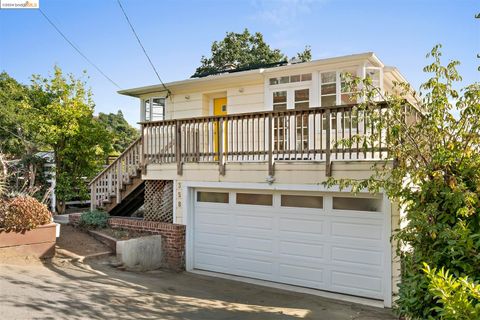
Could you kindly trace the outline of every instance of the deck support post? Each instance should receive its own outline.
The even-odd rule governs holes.
[[[327,108],[325,113],[326,119],[326,148],[325,152],[326,158],[325,169],[325,173],[326,177],[331,177],[332,172],[331,153],[331,110]]]

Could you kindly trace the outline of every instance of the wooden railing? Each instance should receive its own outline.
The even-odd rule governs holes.
[[[386,115],[386,105],[380,104],[374,108],[360,109],[353,105],[348,105],[323,108],[309,108],[305,110],[291,110],[279,112],[275,111],[202,117],[189,119],[159,121],[142,123],[143,147],[145,164],[177,163],[178,174],[182,174],[182,165],[186,163],[218,163],[221,175],[225,173],[225,165],[230,162],[245,162],[260,161],[267,162],[270,176],[274,174],[274,163],[280,161],[325,161],[327,165],[327,174],[329,176],[331,160],[340,159],[349,160],[378,159],[387,157],[386,144],[386,132],[378,125]]]
[[[143,163],[142,156],[143,158],[142,138],[138,138],[116,159],[90,182],[91,194],[91,206],[92,210],[98,207],[103,207],[104,202],[110,200],[111,196],[116,197],[117,204],[121,202],[121,191],[123,187],[131,182],[132,177],[136,176],[140,171]]]
[[[386,145],[388,132],[382,124],[388,115],[386,104],[379,104],[374,107],[362,109],[355,105],[347,105],[324,108],[309,108],[302,110],[274,111],[218,116],[213,116],[142,123],[142,137],[133,142],[117,159],[92,180],[90,184],[92,209],[103,206],[105,202],[115,199],[118,204],[122,201],[122,190],[149,164],[177,164],[177,174],[182,175],[183,163],[218,163],[220,174],[225,174],[225,168],[228,163],[239,162],[264,162],[268,164],[268,173],[273,177],[275,162],[288,161],[324,161],[327,177],[331,174],[331,160],[375,160],[388,158]],[[405,123],[415,123],[420,113],[409,106],[405,111]]]

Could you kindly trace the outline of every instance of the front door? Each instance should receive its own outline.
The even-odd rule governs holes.
[[[225,97],[223,98],[218,98],[214,99],[213,108],[214,117],[215,116],[220,116],[227,115],[227,98]],[[218,135],[219,123],[215,121],[214,126],[214,151],[217,155],[219,146],[218,141]],[[225,121],[222,130],[223,128],[223,142],[224,140],[223,148],[224,152],[226,152],[227,144],[227,128],[226,123]],[[219,160],[216,154],[215,156],[215,160]]]

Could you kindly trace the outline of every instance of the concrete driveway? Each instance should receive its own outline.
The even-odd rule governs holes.
[[[178,274],[161,271],[142,273],[118,270],[110,266],[103,260],[96,260],[87,264],[64,259],[55,259],[48,263],[35,263],[19,265],[0,265],[0,318],[5,319],[171,319],[265,319],[355,319],[359,320],[386,319],[395,319],[388,310],[335,301],[318,297],[200,275],[187,273]]]

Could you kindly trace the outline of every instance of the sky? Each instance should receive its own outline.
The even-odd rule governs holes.
[[[452,59],[461,61],[460,71],[464,85],[480,80],[480,58],[480,19],[473,18],[480,12],[480,1],[476,0],[363,0],[199,0],[195,1],[167,0],[121,0],[123,5],[163,81],[167,82],[189,78],[193,74],[203,54],[209,56],[211,43],[224,37],[226,32],[242,32],[246,27],[252,32],[261,32],[269,45],[280,50],[289,56],[293,56],[307,45],[311,46],[313,59],[317,59],[372,51],[387,65],[396,66],[416,89],[428,76],[421,70],[428,62],[425,56],[435,44],[442,43],[445,61]],[[29,84],[32,74],[52,75],[54,64],[79,77],[85,69],[89,77],[87,81],[93,92],[96,105],[95,111],[107,113],[121,110],[130,124],[135,125],[139,120],[139,104],[138,99],[119,95],[116,88],[87,62],[62,38],[36,9],[18,10],[0,10],[0,71],[5,71],[20,82]],[[158,79],[142,52],[120,9],[116,0],[40,0],[40,7],[70,40],[92,61],[123,89],[158,84]]]

